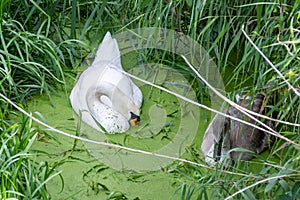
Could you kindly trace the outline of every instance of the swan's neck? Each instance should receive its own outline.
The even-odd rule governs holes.
[[[109,83],[103,83],[99,85],[101,86],[97,86],[89,89],[87,93],[86,101],[89,108],[91,109],[95,106],[102,104],[110,108],[126,118],[128,121],[131,117],[131,112],[135,114],[136,115],[140,115],[139,110],[133,102],[130,96],[129,96],[125,94],[117,87]],[[91,110],[91,113],[95,111]]]

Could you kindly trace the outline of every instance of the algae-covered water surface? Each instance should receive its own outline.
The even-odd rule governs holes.
[[[41,126],[41,133],[39,138],[33,146],[31,150],[40,151],[38,159],[46,160],[56,166],[56,170],[61,171],[61,177],[57,176],[46,185],[54,199],[101,199],[106,198],[127,199],[178,199],[180,195],[178,189],[183,182],[187,182],[188,178],[179,175],[168,168],[175,168],[178,164],[172,160],[113,148],[80,141],[43,130]],[[132,127],[126,133],[109,135],[101,133],[86,125],[74,114],[67,95],[62,91],[59,96],[53,97],[54,106],[51,106],[46,97],[36,97],[29,104],[29,109],[45,120],[49,125],[69,133],[97,141],[108,142],[119,145],[174,157],[190,156],[187,150],[191,145],[200,150],[200,145],[206,121],[203,117],[204,111],[172,95],[148,85],[135,81],[142,91],[144,100],[141,110],[141,120],[138,127]],[[171,68],[159,65],[150,65],[146,67],[138,66],[131,68],[129,72],[147,80],[195,100],[196,96],[194,91],[188,81],[179,73]]]

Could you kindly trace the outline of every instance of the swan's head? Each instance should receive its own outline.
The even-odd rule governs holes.
[[[137,115],[132,112],[130,112],[131,116],[129,121],[131,126],[138,126],[138,122],[140,121],[140,116]]]

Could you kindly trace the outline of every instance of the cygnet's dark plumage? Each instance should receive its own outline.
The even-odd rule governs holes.
[[[223,161],[225,155],[232,149],[237,148],[241,148],[249,150],[258,154],[262,152],[267,149],[269,145],[273,138],[271,135],[263,131],[253,127],[229,118],[217,114],[209,125],[204,136],[202,146],[201,148],[203,153],[204,153],[206,162],[210,164],[215,164],[216,161]],[[237,104],[254,112],[262,114],[266,114],[268,111],[266,103],[270,104],[270,99],[266,102],[266,96],[262,94],[258,94],[253,96],[243,96],[237,95]],[[233,107],[229,107],[225,112],[227,114],[236,118],[238,118],[248,122],[252,124],[260,125],[237,109]],[[239,151],[230,151],[230,158],[236,161],[237,159],[247,160],[252,159],[254,155]],[[275,124],[269,120],[258,119],[273,129]]]

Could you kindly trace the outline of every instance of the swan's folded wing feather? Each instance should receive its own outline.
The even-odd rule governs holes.
[[[102,62],[110,63],[116,66],[121,69],[122,69],[121,62],[120,53],[117,41],[111,37],[111,36],[110,32],[107,32],[102,42],[98,47],[95,59],[92,65],[93,66],[97,66],[99,62],[100,63],[104,63]]]

